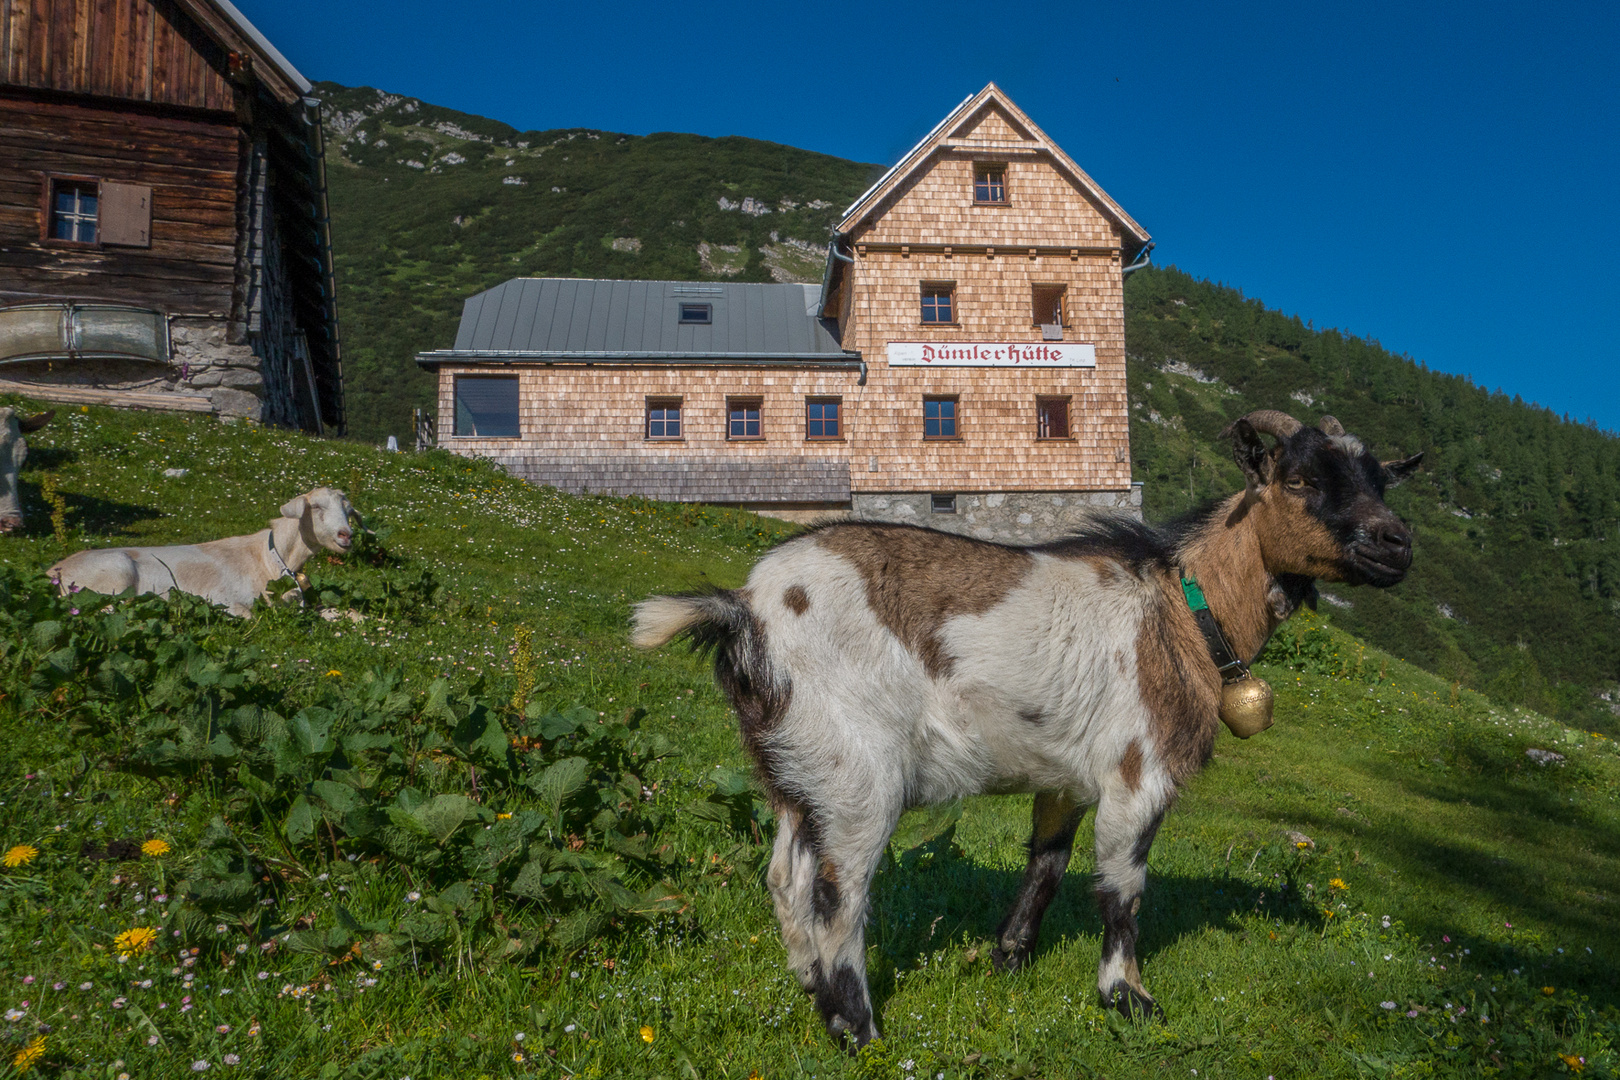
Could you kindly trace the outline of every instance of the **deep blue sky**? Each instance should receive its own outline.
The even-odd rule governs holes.
[[[580,126],[639,134],[662,130],[747,136],[889,165],[962,99],[993,79],[1156,238],[1155,260],[1236,286],[1273,307],[1368,338],[1436,367],[1620,431],[1620,273],[1615,269],[1620,230],[1620,6],[1613,3],[1178,3],[1011,3],[585,4],[344,0],[236,0],[241,8],[308,78],[374,86],[532,129]]]

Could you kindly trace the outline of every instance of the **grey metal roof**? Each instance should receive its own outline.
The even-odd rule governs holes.
[[[421,354],[418,362],[428,364],[455,359],[458,354],[497,359],[578,359],[859,360],[858,354],[844,351],[816,314],[820,296],[820,285],[603,280],[558,278],[517,278],[466,299],[454,349]],[[680,324],[680,304],[711,304],[713,320],[707,324]]]

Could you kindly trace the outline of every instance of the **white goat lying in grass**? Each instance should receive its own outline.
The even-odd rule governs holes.
[[[128,591],[166,595],[174,587],[224,606],[235,616],[248,616],[255,599],[265,595],[268,584],[281,577],[295,577],[302,566],[320,549],[343,553],[351,548],[353,536],[348,519],[353,510],[342,491],[322,487],[299,496],[281,508],[281,517],[271,520],[269,528],[256,533],[190,545],[144,548],[118,548],[80,551],[51,566],[49,573],[64,593],[79,588],[112,596]]]

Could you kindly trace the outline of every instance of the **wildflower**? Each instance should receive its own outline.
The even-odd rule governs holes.
[[[650,1026],[642,1026],[640,1029],[640,1035],[643,1041],[649,1044],[653,1043],[656,1037],[654,1029]]]
[[[514,1041],[519,1043],[523,1042],[526,1037],[525,1033],[521,1032],[514,1033]]]
[[[172,848],[165,840],[154,838],[144,842],[141,846],[142,853],[150,857],[156,858],[166,855]]]
[[[146,1045],[151,1046],[157,1045],[159,1041],[159,1036],[155,1035],[150,1035],[146,1041]]]
[[[516,1063],[522,1063],[526,1060],[524,1054],[520,1051],[514,1051],[511,1055],[511,1060]]]
[[[384,965],[382,960],[374,960],[371,966],[374,971],[381,971]]]
[[[93,988],[93,984],[90,982],[84,982],[79,985],[78,989],[82,991],[87,991]]]
[[[12,1061],[12,1067],[19,1073],[28,1071],[44,1056],[46,1048],[46,1038],[42,1035],[36,1037],[15,1054]]]
[[[13,1023],[25,1017],[26,1013],[21,1010],[15,1009],[9,1009],[4,1013],[4,1017],[7,1022]]]
[[[406,898],[407,902],[414,903],[420,900],[421,896],[420,892],[414,891],[406,893]]]
[[[1329,887],[1338,890],[1347,890],[1349,885],[1340,878],[1335,877],[1330,880]]]
[[[191,1066],[191,1070],[195,1072],[202,1072],[207,1070],[211,1065],[205,1060],[195,1060]]]
[[[1386,1010],[1393,1010],[1397,1007],[1395,1001],[1383,1001],[1380,1006]]]
[[[224,1054],[223,1061],[226,1065],[231,1066],[237,1065],[241,1060],[239,1056],[233,1053]]]
[[[38,856],[40,850],[32,844],[20,844],[7,849],[2,860],[6,868],[14,868],[25,865]]]
[[[1555,993],[1555,988],[1551,986],[1545,986],[1541,989],[1544,995],[1551,996]]]
[[[260,1031],[260,1026],[256,1021],[248,1029],[247,1034],[251,1037],[256,1037]]]
[[[326,673],[327,677],[341,677],[342,673],[340,670],[332,669]]]
[[[497,813],[496,817],[498,821],[511,819],[514,815],[509,812],[503,812],[501,813]]]
[[[124,958],[145,953],[151,946],[158,935],[154,929],[146,927],[136,927],[116,935],[114,943],[115,947]]]
[[[1572,1072],[1578,1073],[1584,1070],[1585,1062],[1584,1058],[1576,1055],[1560,1053],[1558,1056]]]
[[[227,1034],[231,1029],[229,1024],[221,1024],[216,1026],[216,1032],[220,1034]]]

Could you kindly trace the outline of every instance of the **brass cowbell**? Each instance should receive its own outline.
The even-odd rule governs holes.
[[[1273,722],[1273,692],[1265,681],[1255,676],[1245,668],[1237,679],[1223,684],[1218,713],[1220,719],[1236,737],[1246,739],[1270,727]]]

